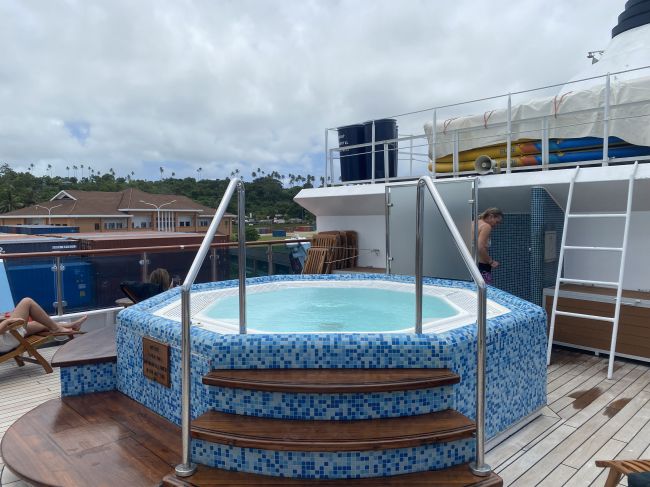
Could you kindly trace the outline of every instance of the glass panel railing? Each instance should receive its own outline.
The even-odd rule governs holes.
[[[41,253],[3,254],[3,265],[0,269],[6,279],[9,297],[3,312],[11,310],[14,303],[25,297],[33,297],[50,315],[57,315],[59,311],[57,303],[57,257],[61,263],[60,282],[62,302],[61,313],[65,314],[119,306],[118,300],[126,297],[119,285],[125,281],[140,283],[146,282],[151,272],[157,268],[166,268],[175,284],[183,282],[199,246],[193,246],[184,249],[159,247],[127,249],[95,250]],[[300,274],[306,253],[307,241],[285,240],[266,242],[248,242],[247,247],[247,277]],[[198,272],[196,283],[238,279],[237,243],[213,245]]]
[[[143,253],[138,253],[113,255],[108,254],[92,254],[81,257],[70,257],[65,260],[82,259],[83,265],[78,265],[75,272],[78,268],[79,281],[87,273],[90,277],[85,293],[92,297],[87,301],[79,301],[79,306],[72,306],[66,308],[66,312],[112,307],[120,304],[115,301],[126,297],[119,285],[124,282],[141,282],[143,274]],[[76,297],[84,291],[79,285],[64,288],[64,295]],[[67,279],[71,279],[68,275],[68,266],[63,273]],[[69,304],[76,304],[68,299]]]
[[[56,273],[54,268],[55,262],[53,258],[42,257],[26,258],[9,258],[3,254],[4,268],[11,293],[11,300],[14,304],[26,297],[32,298],[47,312],[52,315],[57,314]],[[9,312],[13,309],[2,309],[1,312]]]

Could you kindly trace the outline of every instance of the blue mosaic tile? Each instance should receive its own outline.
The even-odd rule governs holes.
[[[493,285],[498,288],[530,302],[531,295],[530,268],[531,255],[529,251],[531,238],[530,229],[531,216],[527,214],[504,214],[502,224],[496,227],[491,234],[491,244],[490,255],[501,264],[493,272]]]
[[[543,187],[534,187],[531,191],[531,259],[530,275],[531,289],[531,301],[541,306],[543,298],[543,288],[555,285],[560,249],[564,224],[564,212]],[[544,254],[544,233],[551,231],[556,232],[556,250],[554,260],[545,263]]]
[[[116,388],[116,362],[108,363],[90,364],[78,366],[66,367],[61,367],[60,378],[61,376],[61,396],[70,396],[115,390]]]
[[[421,414],[455,408],[455,396],[453,386],[445,386],[432,389],[365,394],[298,394],[256,391],[215,387],[208,387],[210,409],[230,413],[285,419],[316,419],[320,420],[337,419],[364,419],[406,416]]]
[[[396,449],[379,451],[327,452],[307,452],[273,451],[218,445],[200,440],[192,440],[192,459],[197,462],[215,467],[240,471],[284,477],[318,479],[331,479],[362,478],[388,476],[432,470],[439,470],[470,461],[475,455],[474,439],[464,439],[451,442],[445,442],[413,448]]]
[[[476,325],[470,325],[439,334],[341,334],[223,335],[192,327],[192,416],[196,417],[211,408],[270,417],[357,419],[367,417],[419,414],[447,404],[474,419],[476,391]],[[488,298],[508,308],[510,312],[488,320],[486,391],[486,437],[491,438],[542,407],[546,401],[546,315],[541,308],[495,288],[488,288]],[[461,375],[461,383],[430,395],[425,391],[362,398],[353,396],[331,395],[318,404],[306,395],[225,391],[203,385],[200,378],[214,368],[347,368],[431,368],[446,367]],[[178,297],[179,289],[174,289],[119,312],[117,332],[117,387],[121,391],[177,424],[180,420],[180,324],[151,313]],[[263,452],[207,444],[195,443],[196,461],[238,469],[242,465],[272,475],[300,475],[307,471],[302,462],[315,466],[313,454],[305,452]],[[168,389],[142,376],[142,336],[148,336],[171,345],[170,369],[172,387]],[[355,452],[355,456],[344,455],[323,460],[322,475],[361,475],[362,459],[370,453]],[[387,279],[400,282],[414,282],[411,276],[351,275],[278,276],[247,279],[247,285],[279,280],[320,280]],[[424,279],[426,284],[458,288],[474,288],[471,283],[436,279]],[[237,286],[236,280],[196,285],[196,291]],[[408,466],[372,451],[374,465],[398,465],[400,469]],[[412,457],[413,469],[420,465],[419,451],[401,452],[397,456]],[[398,467],[377,467],[380,476]],[[270,459],[282,455],[286,469]],[[437,452],[429,461],[441,461]],[[445,459],[452,453],[444,452]]]

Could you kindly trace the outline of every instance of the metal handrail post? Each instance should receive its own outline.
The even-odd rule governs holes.
[[[217,255],[216,248],[212,248],[211,251],[211,279],[213,282],[217,281]]]
[[[63,269],[62,266],[61,257],[56,257],[55,262],[56,260],[55,268],[56,266],[56,279],[57,309],[57,315],[62,317],[63,313],[63,290],[62,273]]]
[[[423,187],[425,183],[420,179],[417,184],[416,211],[416,245],[415,254],[416,264],[415,268],[416,290],[416,313],[415,334],[422,334],[422,310],[423,288],[423,228],[424,198]]]
[[[243,191],[243,185],[237,177],[230,181],[210,225],[181,287],[181,320],[182,324],[181,335],[181,422],[182,444],[182,463],[175,467],[175,474],[179,477],[187,477],[193,475],[197,469],[196,464],[191,462],[191,410],[190,406],[191,386],[191,338],[190,334],[191,318],[190,291],[200,269],[211,246],[212,241],[234,192],[240,185]],[[239,231],[240,238],[244,229],[241,223],[244,218],[245,211],[242,205],[238,209],[240,220]],[[244,282],[240,280],[239,285],[241,294]],[[239,203],[243,203],[243,198],[240,193]],[[245,240],[244,242],[244,257],[245,255]],[[241,251],[241,237],[240,239],[240,253]]]
[[[511,94],[508,94],[507,105],[507,131],[506,166],[506,172],[509,173],[511,172],[512,162],[512,98]]]
[[[329,186],[333,186],[334,182],[334,165],[332,153],[335,149],[330,149],[329,156],[329,163],[330,167],[329,176]],[[327,183],[327,174],[326,177],[326,186],[328,186]],[[340,151],[339,153],[339,162],[340,160]]]
[[[410,156],[409,163],[409,176],[412,176],[413,174],[413,139],[411,139],[409,140],[410,144],[409,151]]]
[[[149,264],[147,252],[143,252],[142,265],[142,281],[145,282],[149,282],[148,280],[149,276],[148,269],[148,262]]]
[[[372,137],[371,144],[371,180],[374,185],[375,182],[375,178],[376,174],[375,169],[375,136],[376,138],[375,129],[375,122],[373,119],[372,124],[372,130],[371,135],[372,133],[371,139]]]
[[[486,352],[486,308],[487,288],[484,280],[478,268],[450,214],[432,179],[428,176],[423,176],[418,180],[416,229],[416,305],[419,309],[416,313],[416,331],[418,326],[417,320],[419,317],[421,328],[421,316],[423,265],[422,261],[423,235],[423,186],[427,187],[453,239],[460,254],[477,287],[477,384],[476,407],[476,461],[470,463],[470,470],[477,476],[488,476],[491,472],[491,467],[485,463],[485,374]]]
[[[245,227],[245,191],[243,182],[240,181],[237,186],[238,196],[238,267],[239,289],[239,330],[240,334],[246,334],[246,271],[246,250]]]
[[[459,169],[459,135],[458,130],[454,130],[453,137],[453,157],[452,161],[453,177],[456,178],[458,177]]]
[[[544,117],[542,120],[542,170],[548,170],[550,155],[549,156],[550,151],[549,128],[548,118]]]
[[[436,176],[436,146],[437,140],[436,142],[437,119],[437,110],[433,109],[432,132],[432,141],[431,145],[432,153],[432,176],[435,180]]]
[[[328,167],[330,154],[328,146],[329,129],[325,129],[325,169],[324,173],[325,177],[325,186],[327,186]]]
[[[268,244],[267,249],[267,253],[268,271],[268,275],[270,276],[274,275],[273,268],[273,253],[272,244]]]
[[[608,165],[609,157],[609,133],[610,129],[609,125],[610,113],[610,104],[611,84],[610,73],[607,73],[606,78],[605,85],[603,123],[603,128],[604,132],[603,137],[603,165],[606,166]]]
[[[384,167],[384,181],[385,183],[389,182],[389,159],[388,148],[389,144],[387,143],[383,143],[384,155],[383,161]]]

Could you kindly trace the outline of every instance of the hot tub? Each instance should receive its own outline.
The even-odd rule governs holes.
[[[310,279],[257,283],[246,288],[247,314],[247,333],[409,333],[414,331],[415,309],[414,284],[381,279],[317,280]],[[476,299],[474,293],[467,289],[425,285],[423,289],[423,333],[440,333],[476,323]],[[193,293],[191,300],[191,316],[193,325],[219,333],[239,333],[238,287],[228,287]],[[181,322],[181,306],[179,298],[153,313],[158,316]],[[507,313],[509,309],[490,300],[487,304],[487,318],[493,318]]]
[[[300,315],[294,324],[304,325],[304,316],[316,313],[319,306],[325,306],[327,319],[335,303],[314,298],[311,293],[323,292],[353,296],[348,305],[359,304],[357,291],[403,293],[404,303],[415,302],[413,277],[369,274],[278,276],[247,279],[247,309],[249,333],[243,335],[236,332],[237,281],[229,281],[194,285],[191,300],[192,329],[191,414],[194,419],[209,410],[272,418],[321,420],[351,420],[418,415],[452,408],[473,419],[476,402],[476,298],[472,283],[425,278],[425,294],[436,302],[425,314],[425,333],[414,334],[414,308],[399,309],[404,321],[395,325],[382,321],[383,311],[375,313],[381,320],[368,325],[363,307],[351,312],[365,318],[349,329],[340,328],[349,320],[343,319],[319,329],[288,326],[282,317],[292,312]],[[486,437],[493,440],[540,412],[546,401],[546,318],[544,309],[496,289],[488,288],[486,388]],[[390,475],[443,468],[473,459],[474,440],[461,440],[440,445],[369,452],[348,452],[271,451],[218,444],[192,439],[193,461],[222,468],[292,477],[343,478]],[[176,288],[126,309],[118,314],[117,339],[117,389],[172,421],[180,425],[180,336],[180,290]],[[214,369],[249,369],[370,368],[447,368],[461,376],[460,383],[439,388],[366,394],[352,393],[315,394],[256,391],[205,386],[201,378]],[[170,346],[170,388],[153,381],[143,375],[143,336]],[[377,294],[367,300],[372,310],[392,311],[399,305]],[[269,311],[290,300],[294,310],[281,309],[272,322]],[[262,309],[258,322],[252,311]],[[257,295],[268,301],[257,306]],[[265,293],[280,290],[279,296]]]

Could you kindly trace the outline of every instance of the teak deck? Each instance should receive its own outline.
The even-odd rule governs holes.
[[[548,370],[548,405],[541,416],[499,445],[488,451],[486,460],[503,479],[505,485],[520,487],[536,486],[551,487],[587,485],[603,486],[607,473],[594,465],[596,459],[619,459],[650,458],[650,368],[647,364],[617,360],[613,380],[606,379],[607,358],[559,349],[555,354]],[[52,374],[44,374],[41,367],[31,364],[20,368],[11,363],[0,364],[0,437],[11,424],[32,408],[48,400],[59,396],[58,369]],[[147,437],[153,442],[154,436],[148,431],[127,431],[130,439],[124,438],[122,455],[110,454],[126,462],[129,450],[136,454],[134,460],[163,473],[155,481],[143,485],[154,485],[171,472],[180,457],[176,452],[180,443],[180,435],[173,431],[154,433],[163,435],[167,450],[153,452],[132,447]],[[199,470],[199,477],[206,481],[202,485],[223,486],[262,486],[257,482],[237,479],[237,475],[228,473],[219,476],[220,480],[210,479],[210,471]],[[2,487],[22,487],[26,485],[5,468],[2,477]],[[124,472],[112,471],[114,482],[107,485],[136,485],[123,480]],[[106,447],[102,444],[91,449],[88,444],[90,458],[105,459],[97,453]],[[41,349],[44,356],[50,360],[56,348]],[[112,435],[126,431],[119,426],[114,427]],[[84,487],[103,484],[92,482],[80,485]],[[57,472],[47,470],[51,479]]]

